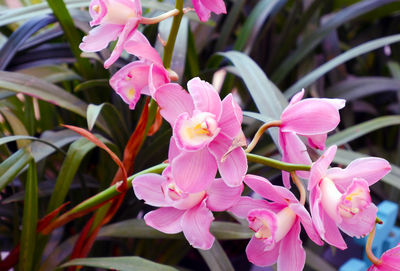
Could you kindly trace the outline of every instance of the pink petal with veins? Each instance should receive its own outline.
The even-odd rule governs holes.
[[[243,190],[243,185],[235,187],[230,187],[226,185],[222,179],[217,179],[212,182],[210,186],[206,191],[207,196],[206,203],[208,208],[213,211],[224,211],[231,207],[238,201]]]
[[[206,250],[211,248],[213,243],[215,239],[213,235],[212,236],[209,230],[211,224],[214,219],[212,212],[206,207],[205,201],[204,201],[195,207],[186,211],[182,218],[182,222],[181,223],[183,232],[186,238],[193,247]]]
[[[246,155],[243,149],[239,147],[234,149],[226,158],[223,162],[222,158],[232,144],[232,140],[225,136],[224,134],[220,133],[208,146],[209,150],[213,155],[217,162],[219,171],[223,180],[230,187],[236,187],[242,185],[243,179],[246,174],[248,168]]]
[[[162,232],[170,234],[178,233],[182,231],[181,220],[185,212],[184,210],[180,210],[170,207],[163,207],[156,210],[150,212],[145,215],[144,219],[147,225],[156,229]]]
[[[191,97],[179,84],[173,83],[169,83],[162,86],[156,90],[154,96],[157,102],[161,109],[160,113],[171,125],[173,127],[178,116],[182,113],[187,112],[190,114],[193,112],[194,107],[193,102]]]
[[[183,151],[171,162],[172,172],[173,177],[178,187],[182,190],[189,193],[193,193],[200,192],[207,189],[216,176],[217,168],[217,164],[214,157],[211,155],[207,149],[202,149],[195,152],[187,152]]]
[[[212,113],[215,117],[217,121],[219,120],[221,115],[222,109],[222,104],[219,96],[217,92],[212,85],[207,82],[199,79],[201,78],[196,77],[196,78],[190,80],[187,84],[189,93],[192,96],[194,105],[197,110],[204,112],[208,112]]]

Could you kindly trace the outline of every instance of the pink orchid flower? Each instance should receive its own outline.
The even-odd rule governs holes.
[[[369,186],[377,182],[391,170],[390,164],[385,160],[381,158],[370,157],[357,159],[353,161],[344,169],[336,167],[328,169],[336,153],[337,146],[332,146],[312,165],[308,187],[310,191],[310,207],[313,220],[317,230],[322,238],[328,243],[341,249],[345,249],[347,247],[338,229],[338,227],[349,236],[354,237],[362,237],[369,233],[373,227],[376,219],[377,207],[371,202],[371,198],[369,192]]]
[[[129,108],[133,110],[140,97],[141,94],[152,96],[154,95],[156,89],[162,85],[169,83],[170,81],[167,70],[163,67],[146,61],[140,60],[131,63],[125,66],[112,76],[110,80],[110,85],[123,100],[125,103],[129,104]]]
[[[323,244],[312,223],[312,219],[307,211],[291,192],[284,187],[272,185],[267,179],[253,175],[246,175],[244,182],[255,192],[272,202],[261,200],[256,200],[249,197],[243,197],[233,206],[230,209],[234,214],[242,218],[247,217],[250,227],[255,233],[251,239],[246,249],[246,253],[249,261],[258,266],[270,266],[277,262],[278,271],[295,270],[303,270],[305,262],[305,252],[302,246],[302,242],[299,237],[301,229],[300,223],[302,224],[308,235],[316,244],[321,245]]]
[[[96,52],[106,48],[108,44],[118,38],[117,43],[109,58],[104,62],[104,67],[107,68],[113,64],[119,57],[124,49],[129,53],[133,54],[138,53],[139,58],[144,55],[154,55],[158,53],[151,47],[144,35],[136,30],[142,18],[142,8],[139,0],[92,0],[89,7],[89,11],[92,18],[90,25],[96,27],[90,31],[88,35],[84,37],[80,47],[81,50],[87,52]],[[133,49],[138,46],[138,49]]]
[[[302,100],[304,93],[304,89],[293,97],[281,116],[281,125],[279,131],[279,141],[282,151],[282,161],[297,164],[305,164],[310,165],[312,162],[309,156],[305,145],[298,135],[306,137],[310,146],[320,149],[324,149],[327,133],[335,129],[340,121],[340,116],[338,111],[345,106],[345,100],[341,99],[330,99],[310,98]],[[290,188],[289,173],[283,172],[283,180],[285,187]],[[309,178],[309,172],[297,171],[298,176],[305,178]]]
[[[367,271],[400,271],[400,242],[397,246],[384,252],[380,259],[381,263],[377,265],[371,265]]]
[[[221,160],[232,144],[233,139],[241,134],[242,112],[230,93],[222,102],[216,90],[208,83],[197,78],[188,81],[189,94],[177,84],[166,84],[157,89],[154,96],[161,109],[160,114],[173,126],[173,136],[180,154],[171,162],[170,160],[173,179],[179,188],[186,192],[194,193],[205,190],[214,179],[218,169],[226,184],[231,187],[240,186],[247,171],[247,160],[243,148],[235,148],[225,160]]]
[[[223,0],[192,0],[193,4],[193,6],[197,14],[201,21],[205,22],[206,21],[210,18],[210,13],[213,12],[217,14],[222,14],[220,13],[226,14],[226,8],[225,4]]]
[[[211,248],[215,238],[209,231],[211,223],[214,219],[213,215],[211,211],[225,211],[230,207],[238,200],[243,189],[243,185],[233,188],[226,186],[221,179],[214,180],[206,190],[195,193],[186,193],[179,189],[171,177],[170,166],[163,171],[163,176],[155,174],[145,174],[134,179],[132,183],[135,195],[139,199],[144,199],[147,204],[161,208],[147,213],[144,217],[146,224],[162,232],[170,234],[178,233],[182,231],[186,238],[193,247],[207,250]]]

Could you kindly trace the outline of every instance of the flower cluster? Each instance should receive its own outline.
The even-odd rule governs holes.
[[[145,214],[144,219],[147,225],[165,233],[183,233],[192,246],[202,249],[210,249],[214,241],[210,228],[214,217],[212,212],[229,211],[239,217],[247,219],[250,229],[255,232],[246,249],[248,259],[256,265],[267,266],[278,262],[278,270],[302,270],[305,263],[305,254],[300,237],[301,224],[311,240],[321,246],[324,241],[340,249],[345,249],[346,245],[339,230],[350,236],[361,237],[367,235],[374,226],[377,210],[370,197],[369,186],[377,182],[390,171],[390,165],[385,159],[369,157],[355,160],[344,169],[337,167],[329,168],[336,153],[336,146],[332,146],[313,163],[306,147],[324,150],[328,132],[336,128],[340,121],[339,110],[344,107],[345,101],[341,99],[303,98],[304,90],[295,95],[274,125],[279,127],[279,142],[283,163],[309,165],[309,171],[282,172],[283,186],[276,186],[263,177],[247,174],[248,165],[245,151],[234,141],[245,136],[242,130],[242,110],[230,93],[221,101],[219,94],[212,85],[196,77],[187,82],[187,91],[178,84],[171,82],[171,72],[164,67],[161,58],[144,36],[137,30],[139,23],[148,23],[149,19],[143,18],[139,0],[92,0],[90,5],[91,25],[96,27],[83,39],[81,50],[92,52],[102,50],[112,41],[118,39],[114,50],[104,64],[107,68],[116,61],[124,50],[139,59],[127,65],[114,74],[110,81],[111,86],[133,110],[141,94],[149,95],[157,102],[162,116],[172,127],[168,158],[169,164],[161,175],[147,174],[137,177],[132,183],[135,195],[150,205],[160,208]],[[226,13],[224,2],[220,0],[193,0],[193,5],[200,19],[205,22],[212,13]],[[255,199],[250,196],[241,196],[244,187],[243,182],[253,191],[265,199]],[[305,208],[306,193],[299,176],[308,182],[310,212]],[[290,175],[300,192],[299,201],[290,190]],[[383,255],[382,259],[392,259],[399,249],[395,248]],[[370,270],[385,270],[383,264]]]

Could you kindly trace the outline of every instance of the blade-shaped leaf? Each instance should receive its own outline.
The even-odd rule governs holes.
[[[28,170],[26,183],[25,186],[26,193],[25,194],[24,206],[22,223],[22,227],[21,240],[20,242],[21,246],[19,258],[20,270],[33,270],[33,266],[35,245],[37,235],[36,230],[38,218],[38,200],[37,179],[36,166],[35,161],[31,159]]]
[[[145,259],[140,257],[132,256],[126,257],[114,257],[92,258],[88,258],[76,259],[69,261],[60,267],[76,266],[80,265],[100,268],[113,269],[124,271],[132,270],[133,268],[138,270],[145,271],[152,271],[156,270],[165,271],[177,271],[177,269],[170,266],[159,264]]]
[[[282,112],[288,103],[280,91],[267,77],[264,73],[252,59],[245,54],[235,51],[230,51],[225,53],[219,53],[223,56],[229,59],[238,70],[250,93],[260,113],[271,119],[279,120]],[[270,133],[276,145],[278,146],[278,134],[276,130],[271,130]]]
[[[366,77],[364,78],[361,77],[357,78],[351,78],[347,80],[342,81],[330,87],[326,91],[326,96],[333,98],[341,98],[345,99],[349,101],[377,93],[385,91],[396,91],[400,89],[400,80],[391,78],[383,77]]]
[[[0,164],[0,190],[4,189],[19,173],[20,171],[24,169],[27,164],[28,164],[32,157],[31,153],[25,148],[22,148],[13,154]]]
[[[228,257],[220,244],[217,240],[215,240],[213,246],[208,250],[202,250],[198,249],[199,252],[203,258],[206,262],[211,271],[234,271],[234,269]]]
[[[366,134],[384,127],[395,125],[400,125],[400,116],[383,116],[353,126],[341,131],[336,133],[328,138],[326,142],[327,146],[332,145],[341,145],[360,137]]]
[[[377,39],[364,43],[349,50],[334,58],[311,72],[298,81],[290,87],[284,93],[286,97],[290,97],[294,95],[298,91],[309,86],[310,85],[322,76],[331,70],[347,61],[366,53],[372,51],[390,44],[400,42],[400,34],[397,34]]]
[[[69,190],[74,177],[83,159],[89,151],[93,149],[96,145],[85,138],[81,138],[71,144],[69,148],[62,166],[59,172],[56,183],[47,208],[48,212],[52,211],[60,205],[62,204]]]
[[[35,77],[23,74],[12,72],[8,72],[0,71],[0,88],[6,89],[12,91],[25,94],[45,101],[73,112],[81,116],[86,117],[86,112],[87,104],[83,101],[59,87],[55,85]],[[109,134],[110,134],[107,126],[102,122],[98,120],[97,125]]]
[[[297,64],[323,40],[331,31],[335,29],[341,25],[355,18],[379,7],[396,1],[397,0],[368,0],[364,1],[361,1],[344,9],[330,17],[326,22],[322,24],[320,28],[314,31],[309,35],[305,37],[301,45],[291,54],[286,58],[283,62],[275,71],[271,78],[275,82],[280,83],[295,65]]]
[[[105,226],[99,231],[99,236],[106,237],[135,238],[159,238],[178,239],[184,238],[182,234],[166,234],[158,231],[150,227],[145,224],[144,220],[140,219],[131,219]],[[217,239],[224,240],[249,239],[254,233],[246,226],[237,223],[217,221],[215,221],[211,224],[210,231]]]

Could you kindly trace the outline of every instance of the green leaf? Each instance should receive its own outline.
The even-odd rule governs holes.
[[[348,165],[352,161],[359,158],[368,157],[368,155],[363,154],[356,152],[339,149],[337,149],[337,152],[333,161],[336,163],[344,165]],[[395,165],[391,164],[392,169],[391,172],[384,177],[383,176],[382,181],[391,185],[398,189],[400,189],[400,167],[399,167]]]
[[[70,186],[77,171],[83,159],[87,154],[91,150],[97,146],[85,138],[81,138],[76,141],[70,145],[64,161],[57,178],[55,187],[50,199],[47,209],[48,213],[52,211],[62,204],[65,198],[69,191]]]
[[[346,101],[354,100],[370,95],[384,91],[391,91],[389,90],[397,91],[400,87],[400,80],[391,78],[383,77],[374,77],[365,77],[351,78],[340,82],[330,87],[326,91],[326,96],[333,98],[342,98],[348,100]]]
[[[234,271],[234,269],[228,257],[220,244],[217,240],[215,240],[213,246],[208,250],[202,250],[198,249],[199,252],[203,258],[206,262],[211,271]]]
[[[234,45],[234,50],[242,51],[249,42],[250,41],[255,38],[258,33],[259,28],[262,26],[264,21],[270,14],[273,9],[281,0],[263,0],[259,1],[252,11],[249,17],[247,18],[245,23]]]
[[[331,16],[329,20],[322,24],[320,28],[314,31],[309,35],[304,38],[300,46],[284,60],[282,64],[276,69],[271,78],[275,83],[280,83],[295,65],[297,64],[306,56],[333,30],[349,21],[374,9],[383,5],[397,1],[395,0],[365,0],[350,6]],[[302,88],[295,90],[297,91]]]
[[[27,164],[28,164],[32,157],[31,153],[25,148],[22,148],[13,154],[0,164],[0,190],[4,189],[19,173],[20,171],[24,169]]]
[[[21,93],[40,99],[73,112],[83,117],[86,117],[86,112],[87,104],[83,101],[59,87],[43,80],[32,76],[11,72],[0,71],[0,88],[6,89],[14,92]],[[103,122],[99,121],[96,124],[110,135],[108,128]]]
[[[111,133],[113,138],[122,146],[126,143],[126,139],[127,139],[129,135],[127,126],[120,113],[112,104],[107,103],[103,103],[99,105],[89,104],[87,111],[87,117],[88,129],[92,130],[95,124],[99,118],[103,119],[107,125]]]
[[[144,220],[140,219],[131,219],[105,226],[99,231],[99,236],[104,237],[134,238],[148,238],[155,239],[153,238],[174,239],[182,239],[185,237],[181,234],[166,234],[156,230],[150,227],[145,224]],[[211,224],[210,230],[213,235],[218,239],[223,240],[231,240],[250,239],[253,233],[248,227],[237,223],[216,221]]]
[[[81,51],[78,45],[82,42],[82,37],[80,33],[76,28],[73,20],[63,0],[47,0],[48,5],[52,10],[55,16],[58,20],[63,30],[67,40],[70,46],[71,50],[77,61],[75,64],[81,75],[86,78],[90,78],[92,67],[88,59],[81,57]]]
[[[127,271],[135,269],[142,271],[152,271],[156,270],[165,271],[177,271],[178,269],[168,266],[160,264],[135,256],[130,256],[126,257],[112,257],[86,258],[76,259],[69,261],[60,267],[76,266],[80,265],[84,266],[88,266],[92,267],[110,269],[114,269],[122,271]]]
[[[36,165],[33,159],[31,159],[28,170],[26,183],[25,186],[26,193],[25,194],[24,206],[22,224],[22,229],[20,245],[19,266],[20,270],[33,270],[34,253],[37,233],[36,232],[37,223],[38,217],[38,201],[37,180]]]
[[[219,54],[229,59],[237,69],[250,93],[260,113],[266,117],[276,120],[279,120],[283,110],[288,104],[288,103],[280,91],[267,77],[264,73],[252,59],[245,54],[235,51],[230,51],[228,52]],[[276,145],[279,146],[278,141],[278,131],[275,129],[268,129]]]
[[[13,134],[24,136],[29,136],[27,131],[24,125],[19,119],[16,115],[7,108],[0,108],[1,113],[7,121],[10,126],[12,130]],[[18,148],[22,148],[26,146],[30,143],[28,140],[17,140],[17,144]]]
[[[79,84],[74,88],[74,92],[77,92],[92,88],[99,87],[105,87],[110,88],[109,81],[108,79],[96,79],[94,80],[90,80],[83,82]]]
[[[370,41],[355,47],[336,57],[327,62],[311,72],[298,81],[290,87],[284,93],[286,97],[290,97],[303,88],[307,87],[328,72],[341,64],[345,63],[345,62],[361,55],[385,46],[390,44],[395,43],[400,41],[400,34],[389,36]]]
[[[389,126],[396,125],[400,125],[400,116],[385,116],[379,117],[353,126],[341,131],[336,133],[328,138],[326,142],[327,146],[334,145],[341,145],[360,137],[373,131]]]
[[[36,66],[38,67],[33,67],[21,70],[18,70],[18,72],[40,78],[46,81],[51,83],[55,83],[64,81],[77,80],[81,80],[81,77],[78,75],[73,71],[63,66]]]

